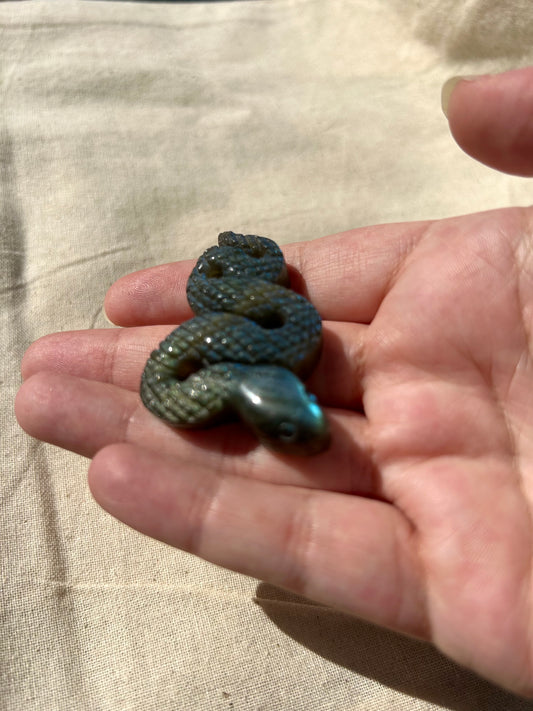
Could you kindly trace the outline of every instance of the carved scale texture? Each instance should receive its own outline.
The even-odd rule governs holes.
[[[141,381],[141,396],[144,403],[153,413],[176,426],[195,427],[209,425],[226,418],[235,409],[234,402],[243,370],[250,366],[266,364],[280,366],[303,378],[309,375],[318,358],[321,344],[321,318],[309,301],[289,289],[287,269],[280,249],[272,240],[262,237],[225,232],[219,235],[218,245],[207,249],[199,259],[188,280],[187,297],[195,316],[175,329],[149,357]]]

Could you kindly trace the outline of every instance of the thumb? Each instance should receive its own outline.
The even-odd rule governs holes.
[[[442,93],[443,109],[448,119],[453,137],[464,151],[477,160],[500,171],[520,176],[533,176],[533,66],[500,74],[465,78],[458,77],[450,80],[444,85]]]

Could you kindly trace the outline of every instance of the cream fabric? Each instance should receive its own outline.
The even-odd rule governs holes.
[[[464,155],[453,142],[440,107],[440,85],[451,75],[493,71],[533,63],[533,4],[528,0],[327,0],[254,0],[245,2],[123,3],[87,2],[7,2],[0,4],[0,187],[2,386],[2,604],[0,708],[29,711],[127,710],[354,711],[460,711],[533,709],[533,705],[503,692],[443,658],[429,646],[386,632],[253,580],[220,569],[137,534],[103,513],[88,495],[85,460],[28,438],[17,426],[12,413],[21,356],[33,339],[52,331],[106,326],[101,304],[107,287],[122,274],[153,264],[198,255],[224,229],[262,233],[282,242],[307,239],[369,223],[440,217],[531,201],[531,182],[492,172]]]

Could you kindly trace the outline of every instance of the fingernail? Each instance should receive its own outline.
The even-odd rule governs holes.
[[[112,321],[111,320],[107,314],[105,307],[105,305],[103,305],[102,308],[102,312],[105,319],[110,325],[115,326],[116,324]]]
[[[460,75],[449,78],[443,85],[441,91],[441,104],[444,115],[448,118],[448,107],[451,96],[457,84],[463,81],[475,81],[484,75]]]

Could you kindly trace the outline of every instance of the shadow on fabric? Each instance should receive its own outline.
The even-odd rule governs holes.
[[[355,673],[372,679],[396,691],[443,706],[454,711],[533,711],[533,702],[520,698],[505,691],[452,662],[430,645],[372,625],[266,583],[260,583],[257,588],[255,601],[280,630],[298,643],[324,658]]]

